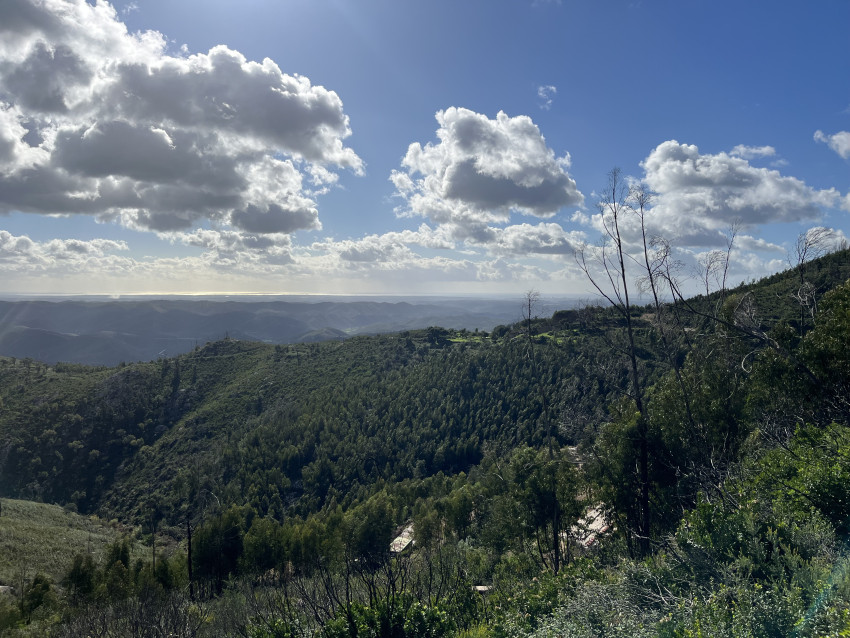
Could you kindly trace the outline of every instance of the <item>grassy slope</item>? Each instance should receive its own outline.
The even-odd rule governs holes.
[[[90,551],[97,562],[101,561],[108,545],[120,539],[125,530],[116,525],[111,526],[97,517],[86,517],[65,510],[59,506],[20,500],[3,499],[0,520],[0,584],[13,586],[19,583],[22,575],[29,581],[38,572],[48,575],[56,582],[60,581],[68,569],[74,553]]]

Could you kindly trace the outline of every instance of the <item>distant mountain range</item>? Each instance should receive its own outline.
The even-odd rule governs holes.
[[[394,298],[354,298],[306,297],[291,299],[252,297],[248,299],[182,298],[115,300],[94,300],[87,298],[0,300],[0,355],[33,359],[49,363],[63,362],[99,365],[115,365],[121,362],[144,361],[187,352],[196,346],[225,337],[271,343],[293,343],[341,339],[355,335],[387,333],[436,326],[447,328],[490,331],[496,325],[517,322],[522,316],[522,299],[441,298],[424,297]],[[563,297],[557,305],[539,309],[542,316],[576,303]]]

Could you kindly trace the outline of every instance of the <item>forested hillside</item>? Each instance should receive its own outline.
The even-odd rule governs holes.
[[[525,339],[514,334],[494,340],[481,333],[457,333],[437,329],[311,345],[275,346],[231,340],[216,342],[181,357],[114,369],[90,369],[69,365],[48,366],[30,361],[2,361],[5,445],[2,469],[4,495],[73,504],[82,512],[105,510],[118,517],[143,517],[148,506],[167,514],[180,507],[173,485],[190,471],[228,502],[253,505],[260,514],[281,517],[289,510],[305,515],[321,508],[329,497],[349,503],[363,498],[380,478],[389,481],[464,471],[479,463],[487,445],[543,444],[543,418],[556,418],[557,405],[542,415],[541,392],[582,380],[591,394],[582,400],[589,406],[606,403],[622,383],[617,371],[594,365],[594,351],[605,343],[596,335],[566,333],[536,337],[534,371]]]
[[[147,544],[150,562],[117,549],[98,561],[82,546],[59,580],[33,578],[22,593],[51,592],[37,605],[0,601],[0,628],[26,627],[67,635],[124,635],[131,619],[157,617],[160,628],[140,629],[138,635],[172,635],[347,636],[841,635],[850,629],[850,593],[845,546],[850,525],[850,392],[850,256],[846,250],[736,289],[642,307],[589,307],[535,319],[530,295],[525,321],[483,333],[437,328],[315,344],[271,345],[225,338],[174,358],[110,368],[0,359],[0,497],[42,501],[135,526],[127,542]],[[410,525],[415,542],[402,553],[390,552],[390,540]]]

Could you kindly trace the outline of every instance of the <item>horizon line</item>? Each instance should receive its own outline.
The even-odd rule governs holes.
[[[386,292],[351,293],[331,292],[130,292],[126,293],[94,292],[73,293],[69,292],[48,292],[34,293],[0,292],[0,299],[49,297],[54,298],[92,297],[118,300],[128,297],[155,297],[159,298],[172,297],[300,297],[451,297],[516,298],[520,299],[527,293],[457,292],[438,292],[418,293]],[[588,294],[574,293],[560,293],[554,294],[540,293],[543,297],[568,298],[581,298],[589,296]]]

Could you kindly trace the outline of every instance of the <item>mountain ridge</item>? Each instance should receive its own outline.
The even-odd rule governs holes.
[[[0,301],[0,355],[33,359],[47,363],[67,362],[94,365],[116,365],[122,362],[144,361],[188,352],[195,346],[226,337],[280,344],[345,338],[349,336],[425,328],[434,325],[455,329],[490,330],[496,325],[515,322],[520,316],[520,300],[460,299],[422,299],[418,304],[407,300],[394,302],[367,300],[258,301],[162,299],[121,301],[33,300]]]

